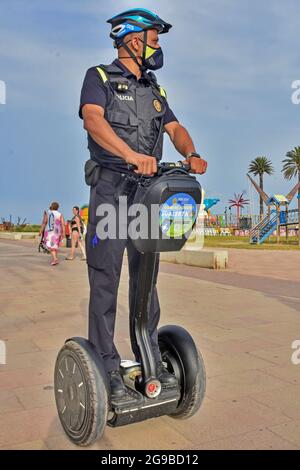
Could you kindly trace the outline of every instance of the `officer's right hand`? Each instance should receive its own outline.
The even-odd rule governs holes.
[[[135,173],[149,176],[153,176],[157,171],[157,162],[156,158],[148,155],[137,153],[133,153],[135,154],[126,159],[127,164],[128,163],[136,166]]]

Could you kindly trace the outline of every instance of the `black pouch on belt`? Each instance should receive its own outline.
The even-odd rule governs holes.
[[[91,159],[90,159],[86,161],[84,169],[85,175],[85,181],[88,186],[95,186],[97,183],[100,177],[101,169],[100,165],[95,161]]]

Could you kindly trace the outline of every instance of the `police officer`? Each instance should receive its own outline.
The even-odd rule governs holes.
[[[149,10],[141,9],[132,9],[115,16],[107,21],[112,27],[110,35],[118,52],[118,58],[109,65],[100,65],[89,69],[86,74],[81,92],[80,115],[84,122],[84,128],[88,134],[88,146],[90,153],[92,173],[88,164],[87,173],[92,174],[89,213],[89,221],[86,239],[87,260],[90,286],[89,325],[89,339],[103,359],[109,378],[112,397],[120,397],[125,396],[126,390],[119,371],[120,357],[113,341],[116,311],[117,294],[124,251],[127,247],[129,270],[130,333],[133,351],[137,360],[141,360],[135,339],[133,317],[134,295],[136,290],[140,255],[128,239],[98,239],[96,228],[99,218],[96,213],[98,205],[106,203],[112,204],[118,214],[121,209],[118,196],[126,194],[128,198],[128,206],[132,203],[137,186],[127,164],[135,165],[137,174],[152,175],[157,172],[157,162],[162,158],[163,132],[166,131],[178,152],[189,162],[193,173],[204,174],[207,164],[197,153],[192,140],[186,129],[179,123],[168,104],[165,90],[159,86],[152,71],[163,67],[163,52],[159,44],[159,34],[167,33],[171,26]],[[157,332],[160,311],[156,288],[153,288],[149,322],[149,333],[157,365],[157,377],[165,388],[177,382],[175,378],[163,365],[158,345]]]

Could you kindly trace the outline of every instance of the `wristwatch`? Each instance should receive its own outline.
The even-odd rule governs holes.
[[[186,155],[186,159],[191,158],[189,157],[194,157],[202,159],[201,158],[201,157],[198,153],[194,152],[190,152]]]

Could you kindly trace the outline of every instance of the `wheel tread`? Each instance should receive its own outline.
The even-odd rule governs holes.
[[[75,341],[71,340],[66,342],[59,354],[57,360],[57,365],[61,355],[66,351],[72,351],[79,359],[84,372],[88,395],[88,400],[90,400],[89,419],[86,429],[83,435],[76,438],[69,435],[64,426],[64,429],[70,439],[76,444],[82,446],[89,446],[99,438],[104,432],[108,410],[108,400],[104,382],[96,368],[96,365],[89,354]],[[100,401],[101,396],[102,397],[101,404]],[[103,420],[103,416],[105,416],[105,420]]]

